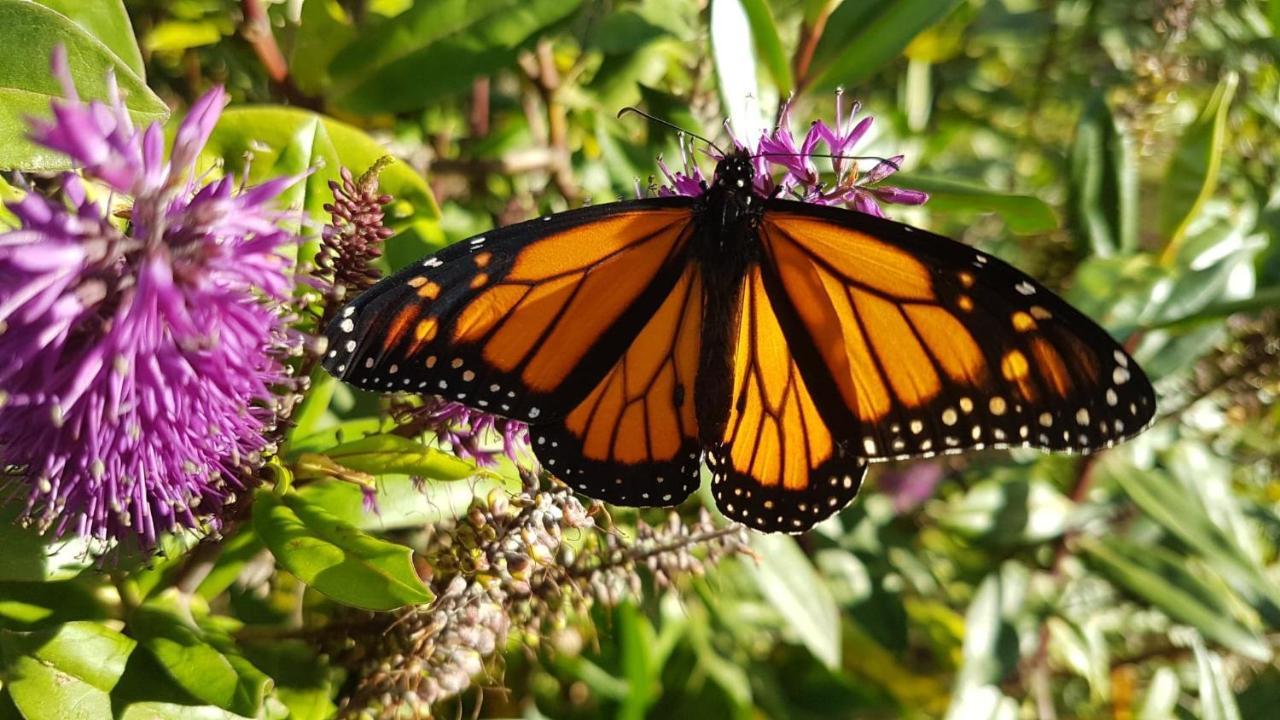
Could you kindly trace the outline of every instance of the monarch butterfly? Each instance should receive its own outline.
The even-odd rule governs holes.
[[[869,462],[1019,445],[1058,451],[1090,451],[1133,436],[1151,422],[1155,407],[1153,388],[1131,357],[1096,324],[1026,275],[990,255],[924,230],[858,212],[756,194],[751,157],[739,150],[719,160],[710,186],[698,197],[659,197],[605,204],[542,217],[456,243],[388,277],[350,302],[329,325],[325,368],[349,383],[371,390],[431,393],[529,423],[533,451],[546,468],[585,495],[628,506],[675,505],[699,487],[702,458],[711,470],[713,498],[725,515],[762,531],[802,532],[840,509],[856,495]]]

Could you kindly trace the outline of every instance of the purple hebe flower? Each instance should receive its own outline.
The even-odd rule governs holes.
[[[229,177],[201,183],[193,166],[228,99],[216,88],[197,101],[178,130],[169,160],[165,162],[162,127],[134,128],[112,80],[108,104],[78,100],[61,50],[52,62],[67,99],[53,102],[53,122],[33,122],[33,139],[68,156],[86,177],[132,199],[121,224],[112,222],[112,208],[90,199],[79,176],[67,172],[53,198],[32,193],[10,206],[20,225],[0,236],[0,436],[0,462],[27,484],[26,519],[58,536],[69,533],[153,549],[159,536],[172,530],[216,527],[223,507],[245,483],[265,450],[276,415],[274,389],[289,381],[282,359],[298,344],[285,325],[288,261],[277,251],[297,238],[280,226],[286,215],[270,208],[273,201],[296,178],[284,178],[243,190]]]
[[[849,206],[858,211],[883,217],[880,203],[919,205],[927,201],[928,196],[923,192],[879,184],[899,169],[904,158],[900,155],[884,159],[860,175],[856,162],[847,159],[872,125],[872,116],[851,122],[861,107],[855,103],[846,117],[844,110],[842,93],[837,92],[835,126],[816,120],[799,142],[790,129],[791,104],[784,105],[777,128],[753,142],[733,137],[734,148],[748,151],[754,158],[756,170],[755,191],[765,197],[776,194],[814,204]],[[705,176],[685,151],[681,170],[673,171],[659,159],[659,167],[670,185],[659,189],[658,195],[700,195],[707,186]],[[833,156],[830,161],[835,174],[834,182],[824,183],[815,158]],[[713,149],[712,158],[720,159]]]
[[[488,414],[456,402],[429,395],[423,405],[412,409],[411,415],[417,419],[441,441],[448,444],[455,455],[473,461],[481,467],[493,467],[497,462],[498,452],[490,447],[495,439],[501,439],[501,453],[519,466],[533,462],[529,447],[527,425],[519,421]]]

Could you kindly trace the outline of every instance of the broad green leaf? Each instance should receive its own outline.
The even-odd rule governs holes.
[[[272,684],[271,680],[234,652],[227,652],[216,646],[196,622],[189,606],[171,589],[135,609],[128,618],[128,626],[133,636],[152,653],[177,685],[199,700],[240,715],[251,717],[257,715]]]
[[[753,534],[750,545],[759,558],[758,562],[747,561],[745,565],[754,577],[762,595],[770,602],[799,641],[805,645],[816,658],[829,668],[840,667],[841,653],[840,639],[841,635],[839,611],[823,580],[791,536],[780,534]]]
[[[740,0],[748,20],[758,56],[772,79],[779,96],[787,97],[793,90],[793,78],[789,60],[778,33],[777,24],[768,3],[764,0]]]
[[[1261,661],[1270,660],[1271,652],[1264,640],[1234,620],[1211,587],[1190,572],[1175,553],[1149,544],[1138,545],[1118,537],[1095,538],[1085,537],[1079,540],[1085,561],[1097,572],[1128,593],[1160,609],[1176,621],[1190,625],[1207,636],[1245,656]]]
[[[1242,720],[1235,697],[1228,680],[1228,674],[1224,666],[1222,657],[1206,648],[1202,639],[1197,635],[1192,638],[1191,643],[1196,662],[1199,690],[1199,717],[1203,720]]]
[[[36,629],[75,620],[99,620],[108,617],[108,608],[97,594],[95,584],[87,581],[75,580],[56,582],[0,582],[0,625],[17,629]]]
[[[369,512],[364,509],[362,489],[355,483],[337,480],[330,480],[308,483],[298,492],[309,501],[323,508],[341,520],[367,531],[381,531],[403,528],[422,527],[458,517],[466,512],[476,497],[482,497],[503,486],[497,479],[485,476],[466,482],[428,482],[424,486],[406,475],[385,475],[374,481],[376,512]]]
[[[831,14],[816,48],[807,78],[797,78],[797,83],[812,90],[828,91],[840,86],[857,87],[902,53],[916,36],[945,17],[959,4],[959,0],[865,0],[860,2],[844,2]]]
[[[400,474],[416,475],[433,480],[460,480],[474,476],[477,472],[476,466],[472,463],[413,439],[397,435],[383,434],[369,436],[340,445],[323,454],[345,467],[373,475]]]
[[[279,499],[268,491],[259,491],[252,514],[255,530],[282,566],[309,586],[341,603],[370,610],[389,610],[408,605],[428,602],[434,597],[416,573],[410,548],[371,537],[294,493]]]
[[[640,13],[628,10],[621,10],[608,14],[600,20],[599,24],[586,39],[590,46],[606,54],[626,54],[633,53],[652,42],[670,34],[667,29],[651,21]]]
[[[289,66],[291,75],[296,85],[304,92],[314,95],[322,95],[326,92],[329,81],[329,66],[335,56],[359,35],[338,0],[308,0],[303,5],[299,23],[290,49]]]
[[[1117,253],[1128,254],[1136,250],[1138,213],[1137,170],[1128,133],[1119,126],[1103,95],[1098,94],[1084,112],[1078,124],[1069,160],[1069,216],[1079,237],[1086,242],[1094,254],[1105,257]]]
[[[107,73],[113,71],[134,121],[140,123],[164,120],[168,113],[167,107],[147,86],[143,78],[102,41],[89,33],[82,25],[43,5],[25,0],[0,0],[0,46],[10,50],[0,54],[0,168],[36,171],[63,169],[70,165],[65,156],[37,146],[27,139],[27,118],[50,118],[50,100],[63,96],[61,88],[48,69],[53,50],[59,43],[66,48],[71,76],[82,98],[104,100],[107,95]]]
[[[330,66],[334,102],[349,111],[364,114],[413,111],[450,94],[468,88],[476,77],[487,75],[512,65],[519,52],[534,42],[542,32],[576,12],[581,0],[439,0],[417,3],[393,19],[363,33],[336,56]]]
[[[96,0],[92,2],[81,0],[36,0],[41,4],[67,17],[111,50],[115,57],[140,78],[145,78],[145,70],[142,57],[123,0]]]
[[[659,697],[658,674],[662,663],[656,656],[657,637],[653,625],[632,602],[624,602],[617,609],[618,642],[621,655],[621,677],[627,682],[628,692],[622,700],[619,717],[640,720],[646,718],[646,710]]]
[[[333,426],[316,431],[304,437],[291,441],[286,457],[293,460],[303,453],[323,452],[339,444],[374,434],[388,432],[394,429],[394,423],[385,418],[369,417],[363,417],[341,422]]]
[[[359,129],[325,116],[305,110],[280,106],[241,106],[225,111],[201,157],[207,162],[222,160],[227,172],[242,173],[248,160],[250,182],[259,182],[278,175],[303,173],[315,169],[307,178],[286,192],[282,199],[287,205],[304,208],[313,219],[328,221],[323,205],[333,199],[327,183],[339,177],[340,167],[348,167],[357,177],[388,154],[382,145]],[[402,161],[394,160],[379,175],[380,190],[396,199],[398,203],[388,208],[389,219],[417,217],[437,218],[439,213],[425,179]]]
[[[1073,503],[1048,482],[1026,477],[1020,477],[1010,480],[987,480],[978,483],[940,510],[938,520],[944,526],[989,543],[1038,543],[1058,536],[1069,527],[1074,507]]]
[[[145,34],[144,43],[149,53],[170,53],[179,54],[190,49],[217,44],[223,37],[225,30],[212,20],[201,20],[189,21],[168,19],[158,23]]]
[[[6,687],[17,707],[27,720],[97,720],[111,717],[112,703],[109,695],[123,673],[128,658],[136,645],[135,641],[97,622],[71,622],[54,629],[29,633],[0,631],[0,652],[3,656]]]
[[[42,535],[33,528],[22,527],[17,519],[21,511],[21,502],[11,502],[0,508],[0,556],[0,581],[50,581],[67,579],[75,576],[92,563],[87,542],[75,538],[55,540]]]
[[[332,694],[331,670],[325,658],[316,654],[313,645],[299,640],[279,640],[268,643],[244,646],[244,655],[272,678],[276,684],[275,694],[289,710],[289,720],[327,720],[335,715],[336,708],[330,698]]]
[[[214,706],[196,706],[165,702],[146,701],[129,704],[117,717],[121,720],[241,720],[245,717]]]
[[[967,692],[997,684],[1016,666],[1019,656],[1017,630],[1013,623],[1013,616],[1021,610],[1025,601],[1029,576],[1025,568],[1011,561],[988,575],[978,586],[966,612],[961,668],[958,673],[955,686],[957,694],[962,696]]]
[[[978,212],[993,212],[999,215],[1015,234],[1034,234],[1046,232],[1057,228],[1059,223],[1054,211],[1047,203],[1033,196],[1004,193],[945,179],[921,177],[910,173],[895,173],[886,184],[930,193],[926,207],[932,210]]]
[[[1218,183],[1229,109],[1238,84],[1238,76],[1232,71],[1222,79],[1199,116],[1184,132],[1178,142],[1160,189],[1158,227],[1167,243],[1161,259],[1166,264],[1171,264],[1176,257],[1189,227],[1216,188]]]
[[[710,12],[710,32],[712,56],[716,71],[716,79],[729,121],[735,133],[750,144],[765,131],[760,87],[757,78],[757,67],[749,20],[741,0],[712,0]]]
[[[241,527],[231,538],[223,541],[222,548],[213,567],[197,589],[197,593],[208,602],[225,592],[238,578],[247,564],[266,548],[250,524]]]

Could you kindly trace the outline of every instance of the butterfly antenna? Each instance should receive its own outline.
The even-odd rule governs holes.
[[[722,155],[725,154],[723,150],[711,140],[677,125],[669,121],[662,119],[631,106],[623,107],[618,113],[616,117],[620,118],[629,113],[636,114],[647,119],[652,122],[668,127],[682,134],[696,139],[705,143]]]
[[[843,155],[819,153],[798,153],[776,152],[760,152],[752,155],[752,158],[761,157],[801,157],[799,156],[839,159],[857,161],[869,161],[873,160],[891,166],[896,172],[902,168],[893,159],[880,156],[848,155]]]

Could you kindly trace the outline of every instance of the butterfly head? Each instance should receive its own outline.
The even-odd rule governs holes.
[[[716,167],[714,175],[714,185],[727,189],[733,192],[750,192],[754,184],[755,174],[755,169],[750,156],[744,153],[731,153],[719,161]]]

